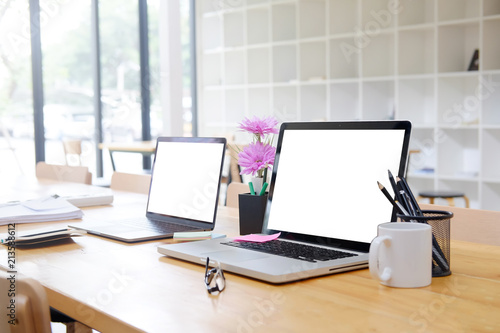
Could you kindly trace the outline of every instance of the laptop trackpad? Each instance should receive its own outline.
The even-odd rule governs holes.
[[[269,255],[256,252],[248,251],[239,251],[226,250],[222,251],[217,251],[202,253],[201,256],[204,257],[208,257],[212,260],[215,260],[228,263],[231,262],[243,262],[241,261],[260,259],[268,257]]]

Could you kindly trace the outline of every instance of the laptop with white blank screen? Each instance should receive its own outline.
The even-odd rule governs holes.
[[[368,267],[368,247],[376,235],[378,224],[395,220],[395,210],[378,188],[377,181],[388,183],[388,169],[395,176],[403,176],[407,157],[411,126],[409,121],[354,121],[350,122],[329,122],[283,123],[280,129],[262,234],[268,235],[280,233],[277,243],[280,247],[284,244],[299,243],[328,250],[334,249],[345,253],[349,256],[338,259],[313,259],[300,255],[292,257],[270,254],[241,247],[242,242],[235,242],[230,239],[219,239],[188,243],[163,245],[157,248],[161,254],[205,265],[206,257],[219,262],[224,270],[273,283],[281,283]]]
[[[97,221],[74,224],[70,227],[85,230],[89,233],[127,242],[133,242],[172,237],[174,232],[212,230],[215,224],[226,144],[226,138],[184,137],[158,137],[145,216],[115,221]]]

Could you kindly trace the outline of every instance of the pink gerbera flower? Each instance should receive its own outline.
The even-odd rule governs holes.
[[[255,175],[265,169],[270,169],[274,162],[276,148],[270,145],[266,145],[258,141],[247,146],[246,146],[243,151],[238,154],[238,162],[242,169],[241,174],[250,174]]]
[[[254,134],[260,137],[269,134],[277,134],[278,130],[276,127],[278,123],[277,119],[271,116],[267,117],[261,119],[255,116],[250,119],[246,117],[243,120],[239,125],[239,128]]]

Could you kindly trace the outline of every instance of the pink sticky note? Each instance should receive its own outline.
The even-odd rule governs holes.
[[[239,241],[254,242],[262,243],[277,239],[280,235],[281,234],[280,232],[275,234],[269,235],[263,235],[251,234],[234,238],[235,241]]]

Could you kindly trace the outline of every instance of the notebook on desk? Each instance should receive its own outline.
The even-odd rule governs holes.
[[[158,137],[145,216],[116,221],[97,221],[74,224],[70,227],[85,230],[89,233],[111,238],[127,242],[132,242],[173,237],[174,232],[212,230],[215,224],[226,143],[226,138]]]
[[[240,248],[246,243],[234,242],[230,239],[200,241],[194,243],[163,245],[158,248],[159,253],[204,265],[207,257],[219,261],[224,270],[273,283],[282,283],[367,267],[369,246],[376,234],[378,224],[395,220],[395,213],[392,206],[380,192],[377,181],[387,179],[387,169],[396,175],[403,176],[407,157],[411,126],[408,121],[350,122],[283,123],[280,129],[268,200],[262,233],[269,235],[280,232],[280,238],[269,243],[280,251],[285,247],[300,246],[299,253],[287,256],[265,253],[263,249],[252,249]],[[331,259],[331,250],[341,252],[341,258]],[[312,256],[306,250],[309,245],[313,247]],[[255,242],[250,244],[254,247],[258,246]]]

